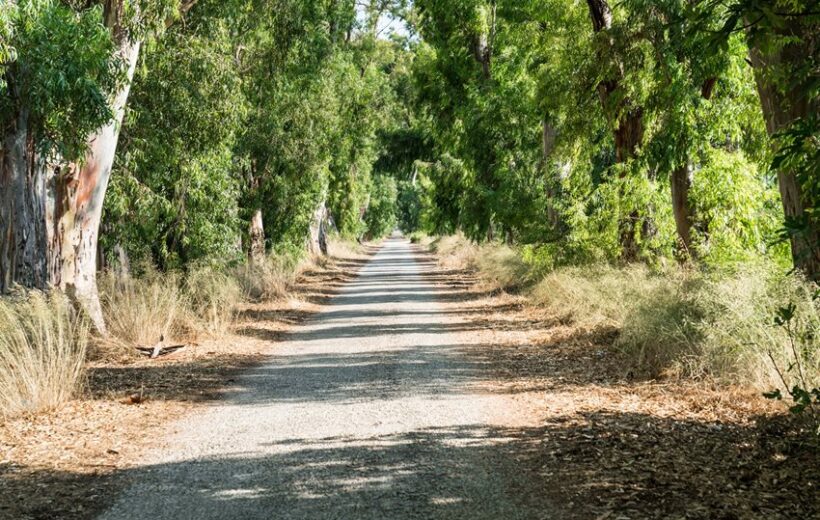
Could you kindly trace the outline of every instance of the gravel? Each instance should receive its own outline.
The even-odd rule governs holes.
[[[175,435],[133,472],[132,484],[101,519],[424,519],[435,518],[496,519],[551,518],[549,501],[537,481],[516,459],[539,439],[523,438],[512,396],[487,390],[485,383],[492,378],[489,367],[463,352],[471,340],[452,294],[434,283],[434,264],[419,257],[406,239],[391,239],[320,314],[291,333],[287,341],[274,346],[271,360],[246,372],[216,405],[177,424]]]

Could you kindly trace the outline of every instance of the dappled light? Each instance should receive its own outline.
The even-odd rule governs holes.
[[[0,520],[260,519],[781,520],[820,518],[820,77],[820,13],[815,0],[0,0]]]

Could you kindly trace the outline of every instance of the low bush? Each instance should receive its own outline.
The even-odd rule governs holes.
[[[414,231],[407,236],[412,244],[420,244],[427,238],[426,234],[420,231]]]
[[[82,384],[89,331],[87,321],[77,316],[65,298],[58,294],[46,295],[34,292],[25,296],[0,298],[0,415],[7,417],[26,412],[33,412],[52,409],[72,397]]]

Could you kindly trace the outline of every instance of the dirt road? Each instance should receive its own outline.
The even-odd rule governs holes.
[[[490,370],[481,359],[465,355],[464,348],[481,340],[466,324],[459,295],[436,283],[432,261],[416,255],[408,240],[392,238],[318,316],[296,329],[266,363],[245,373],[219,403],[177,425],[177,432],[167,445],[153,454],[103,519],[262,518],[304,519],[553,518],[553,506],[535,478],[523,471],[517,461],[538,441],[522,433],[534,426],[512,393],[492,391]]]

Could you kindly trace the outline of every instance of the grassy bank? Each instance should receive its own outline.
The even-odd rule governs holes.
[[[498,288],[523,292],[533,304],[542,307],[561,321],[588,329],[609,328],[619,331],[614,346],[627,372],[651,378],[664,377],[709,378],[723,382],[749,385],[761,390],[794,385],[802,377],[809,389],[820,385],[820,304],[816,286],[765,263],[749,263],[727,268],[707,270],[670,266],[654,269],[639,264],[622,267],[600,264],[571,267],[544,268],[546,263],[519,249],[497,244],[476,245],[459,236],[438,238],[429,245],[449,267],[475,269],[487,284]],[[788,323],[776,324],[776,318],[785,311],[793,314]]]
[[[50,410],[74,396],[82,389],[87,361],[129,362],[139,357],[138,347],[150,347],[162,341],[168,344],[220,339],[231,333],[238,318],[238,311],[243,305],[290,298],[299,273],[324,262],[323,258],[270,254],[263,263],[228,266],[204,263],[185,272],[160,272],[148,265],[137,269],[134,273],[104,272],[98,276],[101,303],[108,330],[106,338],[94,333],[85,318],[59,293],[45,294],[35,291],[0,297],[0,418],[8,418],[25,413]],[[332,242],[331,254],[346,256],[356,256],[359,246],[344,242]]]

